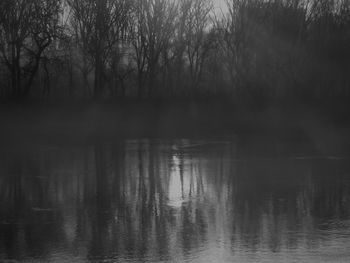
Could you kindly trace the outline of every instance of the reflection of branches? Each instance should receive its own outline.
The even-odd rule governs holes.
[[[303,236],[302,243],[306,240],[317,241],[320,235],[314,235],[320,227],[332,229],[329,219],[344,220],[350,215],[349,204],[350,191],[348,187],[346,175],[349,167],[345,161],[298,161],[280,158],[273,160],[246,159],[237,161],[233,157],[241,156],[245,150],[238,144],[200,151],[180,150],[175,175],[183,178],[176,182],[177,192],[185,195],[185,200],[178,206],[172,206],[167,201],[171,176],[167,174],[174,153],[170,146],[144,140],[136,143],[122,143],[107,147],[101,145],[68,155],[66,150],[45,154],[5,158],[1,156],[0,163],[0,196],[0,222],[7,224],[13,222],[26,222],[26,230],[19,235],[17,225],[6,226],[8,230],[0,224],[0,230],[7,235],[0,235],[0,246],[5,238],[22,237],[21,241],[12,241],[22,244],[23,255],[34,251],[45,252],[56,246],[69,247],[73,238],[75,246],[88,246],[88,257],[93,260],[104,257],[143,257],[151,251],[157,261],[159,257],[170,257],[180,243],[185,254],[222,234],[228,240],[253,250],[262,247],[276,251],[286,244],[299,246],[300,234],[307,229],[308,236]],[[343,173],[333,173],[335,168]],[[49,219],[53,224],[44,224]],[[8,255],[12,247],[7,247]],[[33,241],[33,236],[40,241]],[[31,156],[39,156],[35,160]],[[192,198],[186,199],[190,193]],[[45,233],[41,233],[44,225]]]

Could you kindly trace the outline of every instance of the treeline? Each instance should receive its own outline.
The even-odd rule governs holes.
[[[66,97],[137,97],[142,98],[175,97],[223,96],[255,103],[275,98],[298,98],[309,99],[348,98],[350,93],[350,0],[226,0],[226,6],[220,10],[210,0],[0,0],[0,97],[6,98],[49,97],[57,98]]]

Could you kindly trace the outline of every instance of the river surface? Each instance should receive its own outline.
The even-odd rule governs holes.
[[[328,154],[307,141],[245,136],[233,136],[225,138],[203,140],[175,139],[168,140],[148,139],[124,140],[71,146],[50,144],[38,145],[29,149],[18,147],[0,151],[0,262],[23,262],[350,262],[350,163],[347,154]]]

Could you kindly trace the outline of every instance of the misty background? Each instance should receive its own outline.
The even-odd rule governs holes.
[[[329,262],[350,262],[350,161],[350,0],[34,0],[0,0],[0,262]]]
[[[278,101],[294,101],[317,104],[347,105],[349,94],[349,1],[303,0],[266,1],[256,0],[213,1],[209,0],[155,0],[151,1],[113,0],[94,1],[64,0],[17,1],[3,0],[1,4],[0,23],[0,96],[3,101],[33,98],[48,100],[76,98],[188,98],[219,97],[250,106],[263,105]]]

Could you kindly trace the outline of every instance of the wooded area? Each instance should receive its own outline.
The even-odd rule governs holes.
[[[226,8],[218,11],[212,0],[3,0],[0,3],[0,99],[45,98],[94,98],[135,97],[139,98],[210,97],[227,97],[252,103],[259,103],[271,99],[293,98],[311,100],[329,99],[346,100],[350,95],[350,0],[226,0]]]

